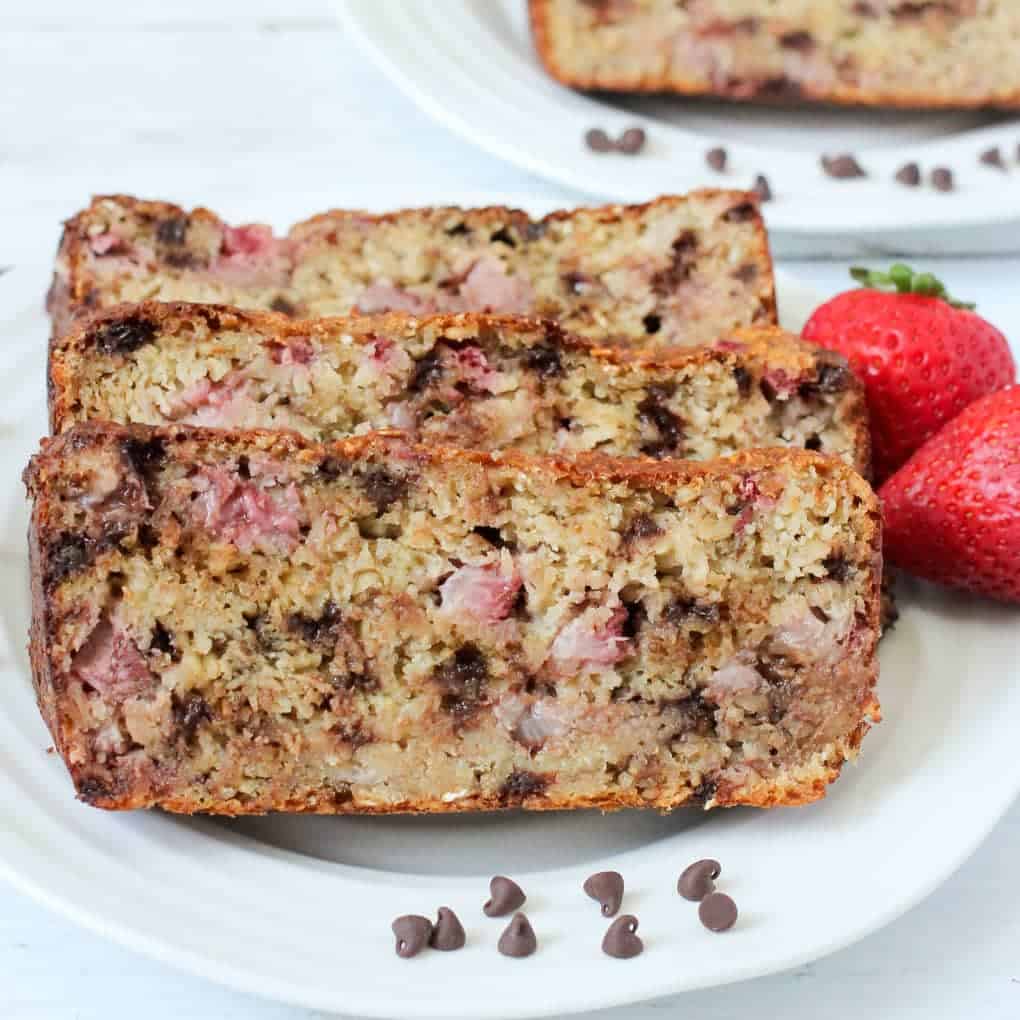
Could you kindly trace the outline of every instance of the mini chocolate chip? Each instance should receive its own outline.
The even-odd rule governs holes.
[[[156,231],[156,238],[159,243],[169,246],[179,246],[185,242],[188,223],[187,217],[179,216],[166,219],[158,224]]]
[[[866,173],[852,154],[847,153],[834,156],[821,156],[821,163],[823,170],[831,177],[838,179],[845,179],[867,177]]]
[[[727,150],[722,147],[715,147],[707,151],[705,157],[707,165],[713,170],[719,173],[725,172],[727,166],[728,156]]]
[[[210,721],[212,717],[209,705],[201,695],[191,692],[181,699],[174,695],[171,703],[172,712],[175,723],[184,739],[185,743],[189,744],[193,741],[199,727],[203,723]]]
[[[643,511],[634,515],[620,532],[620,541],[622,546],[627,547],[641,540],[662,534],[662,530],[651,515]]]
[[[170,656],[173,661],[178,661],[181,657],[172,633],[161,621],[157,620],[152,629],[150,637],[150,649]]]
[[[54,587],[86,566],[91,560],[94,550],[94,546],[85,535],[66,531],[59,534],[46,548],[46,568],[44,578],[46,588]]]
[[[822,442],[820,437],[817,433],[813,433],[807,437],[804,444],[805,449],[816,452],[822,449]]]
[[[936,190],[944,193],[953,191],[955,188],[955,182],[953,173],[948,167],[937,167],[932,170],[930,177],[932,187]]]
[[[632,127],[623,132],[616,144],[618,151],[627,155],[635,155],[640,153],[644,148],[646,144],[647,138],[645,130],[639,127]]]
[[[717,892],[710,892],[700,903],[698,912],[699,918],[704,926],[714,932],[724,932],[733,926],[737,919],[738,913],[735,902],[725,894]]]
[[[805,30],[793,30],[780,35],[779,40],[779,44],[782,48],[794,50],[800,52],[808,52],[814,48],[815,44],[815,40],[812,34]]]
[[[528,368],[538,374],[541,378],[548,379],[561,375],[563,370],[560,353],[556,348],[549,346],[537,346],[530,349],[525,356],[525,363]]]
[[[395,919],[391,925],[391,929],[396,939],[396,954],[402,958],[412,958],[422,951],[429,943],[432,935],[432,924],[428,918],[418,915],[404,915]]]
[[[724,213],[721,218],[725,221],[734,223],[751,221],[757,216],[757,207],[753,202],[745,201],[733,206]]]
[[[683,596],[677,596],[664,609],[662,615],[665,621],[674,625],[680,625],[687,617],[695,617],[710,623],[717,623],[720,618],[720,610],[718,604],[699,602],[695,599]]]
[[[132,437],[123,441],[121,447],[126,458],[133,469],[144,479],[149,479],[161,465],[166,455],[166,448],[165,441],[159,437],[155,437],[145,440]]]
[[[529,921],[523,913],[516,913],[500,937],[498,944],[498,950],[502,955],[514,958],[523,958],[531,955],[537,950],[537,938]]]
[[[584,892],[591,898],[600,903],[602,916],[613,917],[619,909],[624,895],[624,879],[620,873],[613,871],[604,871],[592,875],[586,879],[583,885]]]
[[[985,165],[1002,170],[1006,170],[1006,164],[1001,149],[996,146],[988,149],[982,152],[979,157],[980,162]]]
[[[489,544],[496,548],[506,548],[512,544],[504,540],[499,528],[479,525],[473,528],[473,532]]]
[[[536,241],[542,239],[545,235],[548,229],[548,224],[544,221],[533,221],[528,223],[525,229],[525,236],[528,241]]]
[[[488,676],[487,660],[475,644],[464,645],[433,669],[432,678],[441,692],[440,704],[443,710],[451,715],[458,721],[464,721],[480,708],[484,699]]]
[[[592,128],[587,131],[584,136],[585,143],[592,152],[604,153],[611,151],[615,147],[605,130],[598,128]]]
[[[895,180],[901,184],[908,187],[918,187],[921,181],[921,171],[918,163],[914,162],[909,162],[901,167],[895,174]]]
[[[104,355],[121,355],[130,353],[154,340],[156,332],[156,324],[138,315],[130,315],[121,319],[101,325],[93,335],[93,344]]]
[[[461,949],[465,945],[466,937],[463,927],[454,912],[449,907],[439,907],[438,915],[429,938],[429,944],[432,948],[442,951],[453,951]]]
[[[383,514],[396,502],[404,497],[409,486],[405,479],[391,474],[383,468],[371,468],[359,477],[359,481],[366,496],[374,504],[378,514]]]
[[[500,228],[490,235],[489,242],[496,243],[500,243],[508,246],[512,248],[516,248],[516,242],[505,226]]]
[[[470,233],[470,229],[463,221],[445,230],[446,235],[451,237],[458,236],[463,236]]]
[[[501,800],[507,804],[520,804],[527,798],[543,794],[550,781],[548,776],[530,771],[514,769],[502,786],[499,795]]]
[[[605,954],[618,959],[629,959],[637,956],[644,950],[643,942],[636,934],[638,927],[638,919],[633,915],[622,915],[613,922],[609,927],[602,942],[602,950]]]
[[[836,553],[825,558],[822,562],[823,567],[830,578],[840,583],[844,582],[849,575],[850,567],[842,553]]]
[[[714,859],[702,859],[688,866],[679,877],[677,885],[677,891],[683,898],[695,902],[699,902],[714,891],[714,880],[718,878],[721,872],[721,865]]]
[[[434,349],[417,360],[407,386],[408,390],[412,392],[420,392],[436,381],[441,374],[442,370],[439,353]]]
[[[490,899],[484,904],[483,909],[484,914],[489,917],[500,917],[518,910],[525,903],[526,895],[517,883],[504,876],[494,876],[490,882]]]
[[[296,317],[298,313],[298,309],[296,305],[284,296],[279,295],[274,298],[270,304],[270,309],[280,314],[290,317]]]
[[[342,615],[336,604],[331,600],[327,600],[319,616],[315,617],[300,613],[293,613],[288,616],[285,624],[287,631],[298,635],[309,645],[323,651],[332,651],[336,645],[342,623]]]
[[[661,328],[662,322],[661,317],[657,314],[652,313],[645,316],[642,321],[646,333],[651,335],[659,332]]]
[[[753,379],[750,373],[747,369],[742,366],[736,366],[733,370],[733,374],[740,396],[747,398],[751,391]]]
[[[772,200],[774,196],[768,179],[763,174],[758,174],[755,178],[751,191],[757,195],[760,202],[767,202]]]
[[[752,263],[745,263],[732,272],[732,277],[745,284],[749,284],[757,278],[758,274],[758,267]]]

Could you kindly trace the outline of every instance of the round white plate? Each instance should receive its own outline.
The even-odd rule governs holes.
[[[776,197],[764,207],[771,229],[803,235],[857,235],[888,231],[978,228],[1020,218],[1020,164],[1007,173],[978,164],[977,154],[993,144],[1014,155],[1020,139],[1020,119],[984,113],[866,111],[803,107],[771,108],[666,96],[634,97],[576,93],[560,85],[542,70],[530,37],[524,0],[448,0],[428,4],[415,0],[343,0],[338,5],[347,28],[358,37],[388,75],[428,114],[476,145],[527,170],[590,195],[622,201],[646,201],[653,195],[707,186],[750,187],[757,173],[767,175]],[[638,158],[593,153],[583,144],[583,132],[596,125],[616,134],[635,124],[646,127],[650,143]],[[927,169],[947,164],[957,173],[957,192],[943,195],[928,187],[909,190],[893,181],[895,171],[910,159]],[[820,153],[855,152],[871,176],[864,180],[836,181],[821,173]],[[716,175],[705,166],[704,152],[718,144],[729,150],[731,170]]]
[[[241,990],[312,1007],[364,1016],[457,1018],[524,1017],[595,1009],[752,977],[802,964],[861,938],[920,901],[953,871],[988,833],[1020,788],[1015,734],[1020,721],[1020,635],[1016,612],[904,585],[902,621],[883,643],[881,693],[886,720],[865,739],[863,756],[816,806],[766,812],[591,813],[430,818],[267,818],[225,822],[146,813],[109,814],[78,804],[35,708],[25,650],[29,611],[25,534],[28,513],[18,475],[45,430],[44,369],[48,324],[40,308],[48,267],[18,263],[0,279],[0,467],[6,480],[0,505],[0,668],[4,694],[0,730],[0,872],[18,887],[91,929],[159,959]],[[579,887],[590,871],[617,868],[628,881],[624,909],[639,915],[646,953],[628,962],[609,961],[598,949],[606,923]],[[506,960],[495,949],[504,922],[481,915],[490,874],[511,873],[524,886],[541,950],[527,961]],[[716,856],[725,866],[721,885],[741,906],[740,924],[721,937],[702,929],[693,906],[675,895],[675,880],[684,865],[702,856]],[[440,904],[455,908],[468,932],[464,951],[401,961],[394,953],[388,924],[398,913],[433,913]],[[236,222],[259,214],[281,226],[312,211],[300,197],[251,208],[226,201],[214,205]],[[785,321],[796,328],[815,303],[811,292],[782,275],[779,288]],[[551,203],[517,201],[537,213]],[[37,236],[55,233],[57,224],[43,223]],[[502,204],[507,195],[477,198]]]

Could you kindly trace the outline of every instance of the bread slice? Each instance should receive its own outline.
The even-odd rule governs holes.
[[[398,314],[349,319],[292,320],[273,314],[206,305],[148,302],[99,313],[53,343],[49,364],[51,417],[55,433],[89,419],[158,425],[176,422],[238,428],[288,428],[320,441],[380,428],[399,427],[412,439],[482,449],[514,448],[532,453],[596,451],[614,455],[707,459],[758,446],[798,446],[835,454],[867,474],[869,445],[864,392],[840,356],[813,347],[776,328],[739,332],[710,347],[641,352],[596,347],[549,322],[475,314],[413,318]]]
[[[529,0],[531,27],[538,51],[548,71],[563,83],[577,88],[712,95],[735,99],[800,100],[873,106],[955,108],[1020,106],[1020,4],[953,0],[934,2],[824,0],[768,5],[752,0]]]
[[[213,302],[307,317],[389,311],[414,313],[476,311],[527,314],[558,319],[565,328],[603,343],[667,346],[708,342],[736,327],[776,323],[773,275],[766,236],[754,197],[739,191],[703,191],[684,196],[663,197],[646,205],[579,209],[534,220],[520,210],[440,208],[409,210],[378,216],[356,211],[332,211],[297,225],[283,238],[261,225],[230,227],[212,212],[120,196],[99,197],[66,224],[48,304],[58,333],[66,329],[75,310],[146,300]]]
[[[822,796],[877,714],[875,646],[879,627],[880,523],[878,503],[868,484],[838,459],[802,451],[760,450],[710,462],[616,460],[590,455],[577,461],[415,446],[381,433],[319,446],[292,433],[87,424],[46,442],[29,467],[33,601],[31,656],[40,705],[82,800],[107,809],[158,806],[181,812],[446,812],[522,806],[537,809],[802,804]]]

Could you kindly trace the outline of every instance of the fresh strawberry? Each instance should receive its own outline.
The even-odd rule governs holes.
[[[980,398],[923,445],[879,490],[883,504],[885,556],[892,562],[923,578],[1006,601],[1020,602],[1020,384]]]
[[[948,296],[943,285],[931,274],[916,274],[908,267],[897,263],[885,274],[856,268],[850,272],[865,287],[840,294],[816,310],[802,332],[805,340],[842,353],[866,388],[871,421],[874,476],[878,483],[892,473],[930,436],[977,398],[1011,384],[1016,377],[1016,367],[1006,340],[1002,333],[971,310],[973,306],[961,304]],[[892,285],[893,293],[876,289]]]

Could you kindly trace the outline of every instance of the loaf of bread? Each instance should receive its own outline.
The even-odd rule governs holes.
[[[409,445],[400,437],[377,433],[321,446],[291,433],[86,423],[45,443],[29,467],[33,609],[31,656],[40,705],[82,800],[103,808],[163,807],[178,812],[446,812],[521,806],[536,809],[802,804],[822,796],[877,714],[875,647],[879,624],[880,522],[876,496],[841,460],[804,451],[766,450],[710,462],[541,458]]]
[[[372,429],[397,427],[414,440],[482,449],[514,448],[533,453],[594,451],[615,455],[707,459],[754,447],[795,446],[838,455],[863,473],[868,473],[868,431],[863,390],[839,355],[812,347],[775,327],[733,334],[708,347],[645,352],[596,347],[549,322],[471,313],[415,318],[395,313],[352,319],[291,320],[278,315],[210,305],[149,302],[96,314],[53,342],[49,361],[51,421],[55,433],[86,419],[148,424],[186,423],[229,428],[288,428],[317,440],[333,440]]]
[[[529,0],[532,29],[538,52],[552,76],[576,88],[713,95],[735,99],[802,100],[881,106],[965,108],[1020,107],[1020,3],[989,0],[795,0],[781,4],[744,0]]]
[[[705,343],[735,328],[776,323],[773,275],[766,236],[754,197],[742,192],[704,191],[635,206],[612,206],[555,213],[536,221],[519,210],[439,208],[412,210],[377,216],[351,211],[332,211],[295,226],[284,238],[262,225],[230,227],[212,212],[120,196],[98,198],[66,224],[48,302],[57,334],[65,330],[76,311],[144,300],[212,302],[308,317],[396,311],[415,313],[476,311],[536,315],[559,320],[565,328],[603,343],[649,347]]]

